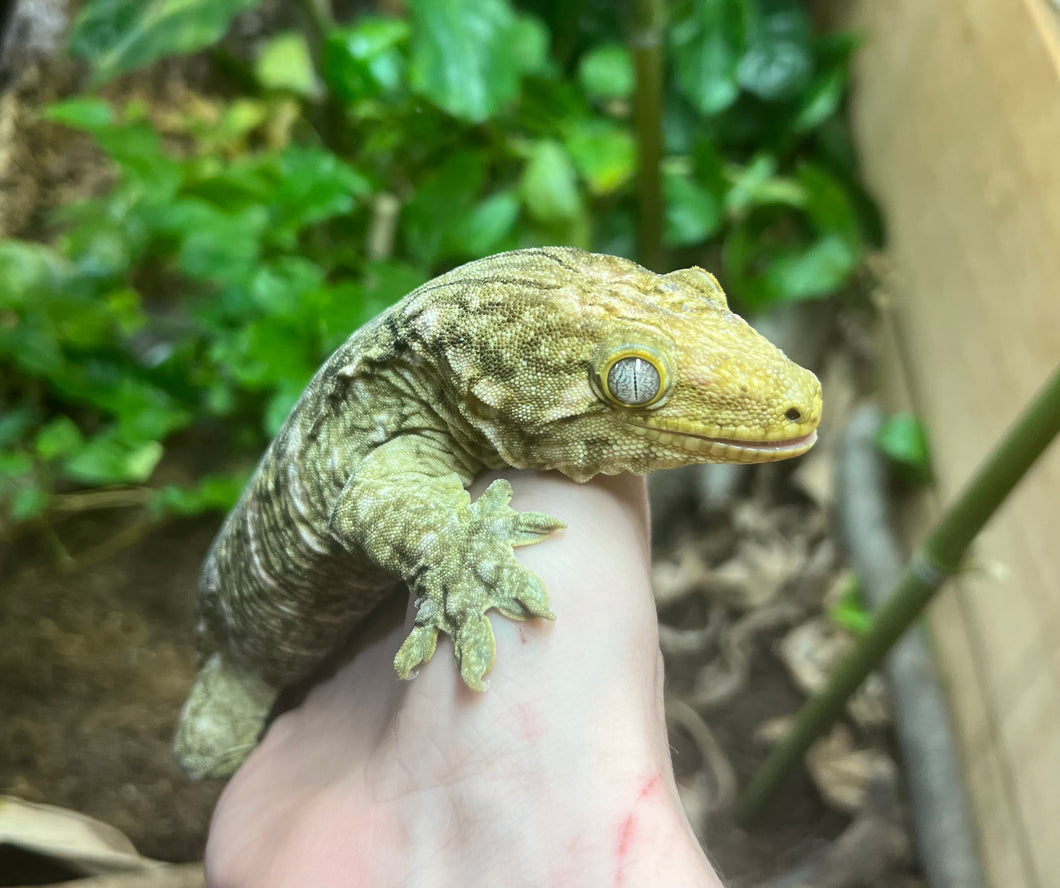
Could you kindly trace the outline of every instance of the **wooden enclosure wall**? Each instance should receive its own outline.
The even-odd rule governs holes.
[[[937,477],[936,502],[949,503],[994,440],[1060,361],[1060,8],[1040,0],[828,0],[822,7],[829,25],[861,29],[866,40],[855,69],[852,121],[866,176],[887,217],[894,277],[888,389],[901,377],[913,406],[929,427]],[[986,569],[957,580],[932,610],[931,625],[955,719],[989,880],[997,888],[1053,888],[1060,885],[1060,445],[1056,442],[981,538],[973,560]],[[916,538],[925,525],[908,528]]]

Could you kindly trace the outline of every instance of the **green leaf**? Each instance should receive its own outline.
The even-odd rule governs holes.
[[[828,70],[816,76],[800,101],[792,127],[795,133],[804,133],[813,130],[836,112],[845,92],[848,76],[848,67],[844,65]]]
[[[631,179],[636,169],[636,146],[632,135],[622,126],[602,118],[578,119],[565,130],[564,144],[576,169],[588,186],[591,194],[600,195],[616,192]]]
[[[591,50],[581,59],[578,69],[578,78],[588,98],[601,100],[629,98],[632,94],[634,87],[634,75],[632,57],[629,51],[625,46],[616,43],[602,45]]]
[[[125,441],[112,432],[106,432],[88,441],[68,459],[63,467],[63,473],[68,479],[96,485],[119,483],[143,483],[149,478],[163,453],[162,444],[156,441],[133,443]]]
[[[49,499],[48,492],[36,486],[25,486],[19,488],[11,499],[10,512],[11,518],[16,521],[25,521],[39,516],[45,512]]]
[[[845,578],[842,586],[841,597],[828,609],[828,617],[835,624],[854,634],[859,635],[867,631],[872,621],[872,616],[867,610],[862,600],[861,588],[856,576],[850,572]]]
[[[304,379],[299,382],[292,380],[282,385],[273,394],[266,406],[263,418],[264,431],[269,437],[273,437],[278,433],[300,396],[308,379]]]
[[[702,242],[717,232],[723,220],[722,205],[717,196],[686,173],[672,169],[664,169],[663,185],[665,202],[665,218],[664,243],[670,247],[685,246]]]
[[[851,273],[857,266],[858,255],[843,238],[833,234],[825,234],[812,243],[808,248],[795,247],[782,250],[769,260],[768,265],[762,276],[762,282],[769,301],[792,302],[829,296],[845,284]]]
[[[678,89],[699,112],[705,115],[715,115],[732,105],[739,94],[737,75],[738,60],[743,50],[743,39],[740,26],[738,5],[728,0],[702,0],[689,5],[689,15],[671,30],[671,50]]]
[[[511,35],[512,42],[510,47],[516,67],[524,74],[542,74],[548,71],[550,62],[549,57],[549,45],[550,35],[547,27],[537,18],[528,14],[518,14]]]
[[[822,167],[809,163],[803,163],[798,166],[797,175],[806,195],[805,210],[817,231],[834,235],[842,239],[854,255],[860,255],[861,236],[858,215],[847,190],[843,184]]]
[[[406,21],[398,19],[367,17],[348,28],[335,29],[328,34],[322,57],[322,69],[325,80],[338,98],[347,102],[375,97],[397,89],[405,79],[406,62],[400,48],[409,40],[410,28]]]
[[[0,416],[0,449],[7,448],[20,443],[27,430],[33,425],[35,418],[35,412],[26,406],[12,409],[6,409]]]
[[[5,284],[0,290],[0,307],[17,308],[36,301],[32,296],[42,290],[58,290],[72,271],[66,259],[52,246],[32,242],[10,239],[0,241],[0,278]]]
[[[798,94],[808,82],[813,70],[813,61],[809,22],[805,10],[793,3],[783,3],[779,9],[764,16],[751,35],[746,53],[739,60],[737,75],[740,86],[765,101],[784,101]]]
[[[311,100],[319,99],[324,90],[314,68],[307,40],[303,34],[295,32],[285,32],[272,37],[265,45],[255,61],[254,70],[258,82],[266,89],[287,91]]]
[[[321,148],[292,146],[285,150],[280,160],[280,181],[271,196],[272,216],[269,234],[274,235],[295,231],[330,218],[349,214],[355,206],[357,198],[370,193],[371,186],[367,178],[331,152]]]
[[[62,125],[92,133],[114,125],[114,112],[110,105],[103,100],[89,97],[78,97],[53,103],[44,108],[42,115],[45,119]]]
[[[193,279],[239,284],[245,281],[259,262],[262,238],[269,224],[268,214],[264,207],[253,206],[235,215],[227,215],[204,203],[196,204],[186,200],[185,207],[191,212],[186,220],[192,224],[187,228],[177,254],[180,270]]]
[[[477,258],[495,251],[498,245],[512,230],[516,222],[521,205],[518,194],[512,188],[494,193],[457,219],[449,232],[448,241],[452,252]]]
[[[512,49],[517,30],[517,20],[506,0],[409,0],[412,36],[409,78],[411,88],[454,117],[477,123],[486,120],[518,95],[520,83],[520,61]]]
[[[179,188],[183,178],[183,167],[163,151],[157,134],[146,121],[134,121],[98,127],[90,131],[100,147],[120,166],[128,181],[138,184],[153,202],[163,202]]]
[[[806,195],[799,183],[786,177],[777,176],[777,159],[771,155],[762,153],[755,156],[746,167],[734,167],[727,172],[732,184],[725,196],[726,212],[739,217],[754,207],[776,205],[783,205],[800,208],[805,204]]]
[[[82,436],[79,429],[69,417],[60,416],[43,427],[37,435],[34,444],[35,451],[43,460],[50,460],[69,455],[82,444]]]
[[[172,513],[184,516],[192,516],[210,512],[226,512],[235,505],[248,479],[247,473],[241,472],[229,475],[210,475],[201,479],[194,486],[185,488],[173,486],[167,486],[158,491],[151,504],[153,512]]]
[[[439,258],[448,242],[447,235],[449,228],[471,210],[485,180],[489,160],[485,152],[477,150],[461,150],[451,154],[435,169],[426,175],[415,190],[412,198],[402,211],[400,224],[409,254],[428,267]]]
[[[928,484],[932,476],[927,435],[923,425],[912,413],[897,413],[886,419],[876,435],[876,446],[900,471],[906,479],[919,484]]]
[[[31,475],[33,470],[33,464],[29,455],[24,452],[16,450],[17,451],[0,451],[0,480],[5,481],[21,478]]]
[[[235,14],[257,4],[259,0],[95,0],[90,0],[82,8],[75,21],[70,38],[70,52],[92,63],[92,81],[95,85],[166,56],[195,52],[220,40]]]
[[[521,180],[521,189],[524,202],[531,216],[540,222],[549,223],[573,220],[581,214],[583,208],[581,195],[577,185],[575,169],[567,153],[561,144],[553,140],[540,140],[532,146]]]

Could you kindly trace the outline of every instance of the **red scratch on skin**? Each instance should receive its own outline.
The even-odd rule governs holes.
[[[637,817],[635,813],[630,813],[621,824],[617,832],[616,851],[616,866],[614,884],[616,888],[621,888],[625,881],[625,869],[626,859],[633,843],[637,825]],[[645,801],[658,790],[660,783],[659,775],[654,775],[642,783],[637,795],[635,804],[639,804]]]
[[[660,779],[658,775],[655,775],[644,782],[638,795],[638,801],[644,801],[649,795],[653,794],[660,784]]]

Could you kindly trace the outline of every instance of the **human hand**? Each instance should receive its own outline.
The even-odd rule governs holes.
[[[515,509],[543,511],[566,520],[569,528],[540,543],[515,550],[518,560],[543,578],[558,620],[517,623],[492,614],[498,652],[489,690],[481,695],[464,687],[446,638],[413,682],[398,681],[392,659],[411,623],[411,610],[402,626],[403,600],[383,609],[359,637],[356,652],[335,675],[313,689],[301,706],[275,719],[262,742],[225,789],[214,815],[205,860],[210,888],[426,888],[430,886],[666,886],[670,888],[717,888],[721,883],[701,851],[681,808],[670,762],[663,707],[662,667],[650,581],[646,491],[642,480],[620,475],[577,485],[557,474],[504,471],[513,484]],[[477,496],[495,474],[477,480],[471,494]]]

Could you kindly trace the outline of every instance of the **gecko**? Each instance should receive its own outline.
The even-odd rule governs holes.
[[[211,546],[200,576],[196,630],[203,663],[180,716],[173,749],[186,774],[199,780],[231,775],[255,746],[280,691],[310,675],[384,598],[403,585],[413,597],[415,623],[393,660],[398,678],[410,679],[433,655],[440,632],[450,636],[460,674],[467,687],[482,692],[496,654],[489,610],[514,620],[555,619],[542,581],[514,558],[513,547],[540,542],[565,523],[544,513],[512,510],[510,483],[497,479],[473,502],[467,488],[479,472],[506,466],[557,471],[579,483],[599,474],[644,473],[695,463],[762,463],[798,456],[813,446],[823,406],[820,382],[731,312],[717,278],[697,266],[659,275],[625,259],[564,247],[519,249],[465,264],[422,285],[352,334],[319,368],[280,429]]]

